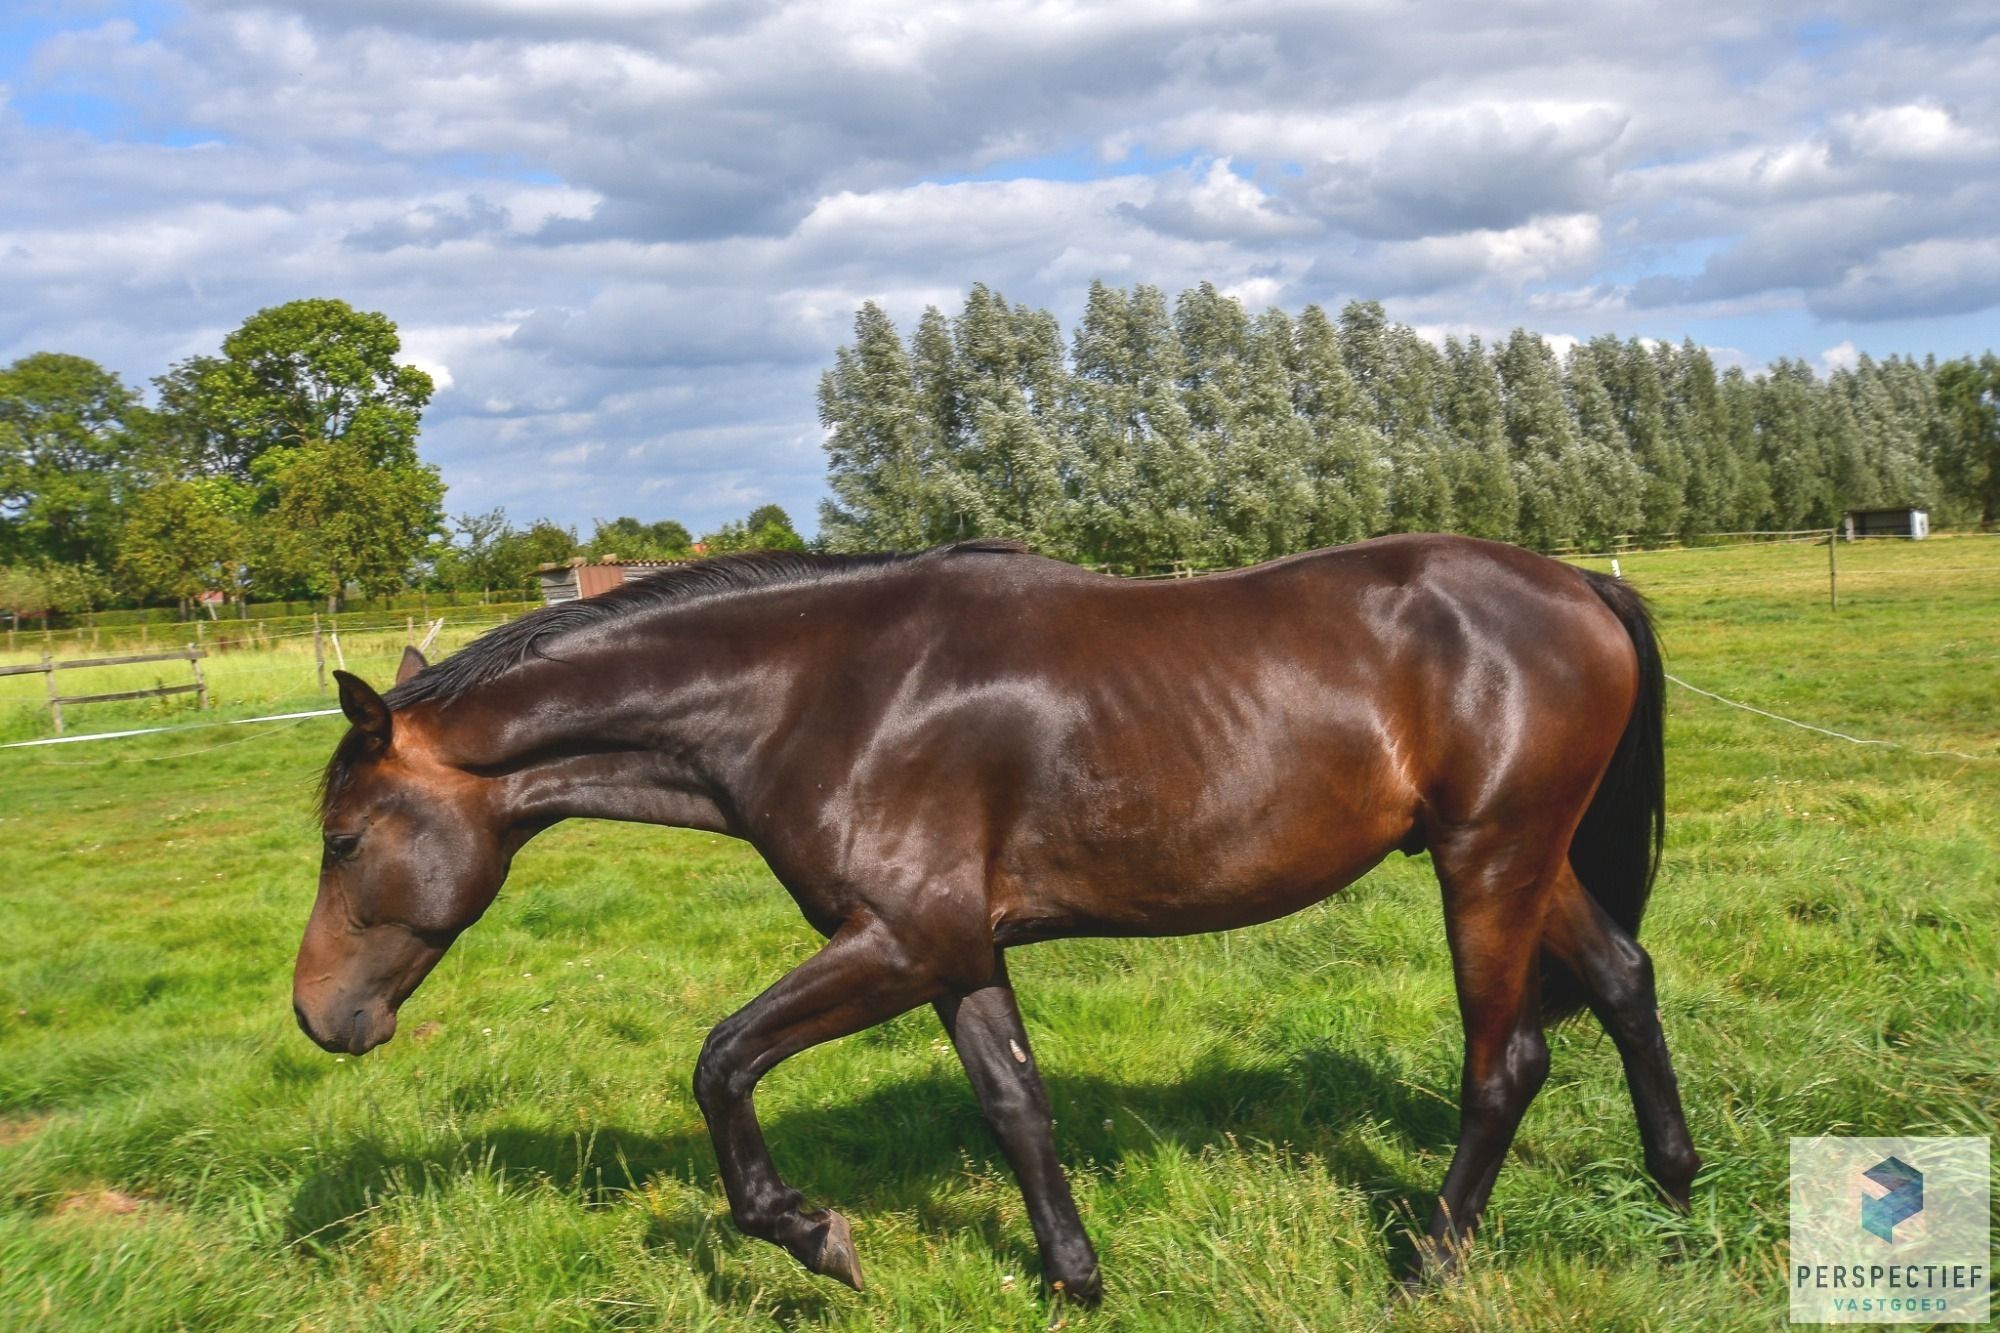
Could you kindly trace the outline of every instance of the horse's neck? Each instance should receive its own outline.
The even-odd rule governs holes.
[[[743,756],[756,747],[758,718],[769,714],[740,695],[783,688],[784,670],[737,622],[718,634],[717,617],[689,608],[560,666],[532,665],[493,682],[460,710],[467,766],[503,782],[503,801],[516,823],[538,828],[567,818],[603,818],[733,832],[731,787]],[[758,670],[734,669],[738,658]]]
[[[713,789],[713,784],[653,752],[641,750],[608,750],[533,761],[503,776],[504,805],[515,825],[536,830],[568,818],[597,818],[702,829],[723,833],[734,832],[727,799]]]

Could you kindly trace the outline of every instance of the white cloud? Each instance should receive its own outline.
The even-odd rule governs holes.
[[[1858,363],[1861,354],[1853,340],[1847,339],[1821,352],[1818,361],[1821,372],[1829,375],[1836,371],[1853,369]]]
[[[1914,103],[1835,116],[1831,137],[1858,156],[1891,161],[1958,161],[1992,149],[1991,134],[1977,132],[1957,121],[1947,109],[1933,105]]]
[[[1832,344],[1869,348],[1865,322],[1965,315],[2000,303],[2000,42],[1985,5],[1848,0],[1829,14],[1698,1],[1636,21],[1630,8],[1323,5],[894,0],[835,6],[695,0],[198,0],[168,18],[93,18],[44,41],[0,94],[0,359],[49,347],[93,355],[139,379],[204,350],[257,307],[304,295],[336,295],[399,320],[409,355],[439,380],[425,438],[454,488],[449,504],[587,521],[643,504],[701,527],[773,498],[807,522],[821,485],[813,381],[868,298],[907,323],[928,303],[952,307],[975,280],[1072,318],[1090,279],[1180,288],[1206,280],[1254,305],[1376,297],[1429,332],[1680,335],[1697,318],[1745,365]],[[51,122],[73,106],[121,108],[93,128]]]

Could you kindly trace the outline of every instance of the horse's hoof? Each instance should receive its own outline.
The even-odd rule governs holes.
[[[1056,1279],[1047,1284],[1048,1295],[1053,1300],[1075,1303],[1088,1308],[1095,1308],[1101,1304],[1103,1295],[1103,1285],[1100,1271],[1094,1267],[1083,1276],[1071,1279]]]
[[[858,1292],[864,1290],[858,1259],[847,1220],[835,1210],[824,1210],[823,1230],[818,1252],[808,1265],[814,1272],[840,1280]]]

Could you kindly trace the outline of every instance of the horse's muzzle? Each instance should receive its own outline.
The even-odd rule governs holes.
[[[396,1022],[394,1012],[384,1009],[377,1013],[377,1006],[366,1006],[350,1009],[346,1023],[327,1025],[324,1029],[309,1016],[303,1004],[295,998],[294,1013],[301,1030],[325,1051],[338,1054],[361,1055],[388,1041],[395,1031]]]

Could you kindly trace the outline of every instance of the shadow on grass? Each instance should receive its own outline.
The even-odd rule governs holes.
[[[1437,1182],[1411,1179],[1360,1142],[1371,1124],[1417,1151],[1447,1155],[1457,1139],[1457,1108],[1406,1086],[1391,1068],[1322,1048],[1280,1064],[1235,1065],[1216,1057],[1173,1082],[1127,1082],[1091,1076],[1047,1075],[1059,1146],[1073,1176],[1106,1172],[1165,1143],[1192,1154],[1245,1142],[1279,1144],[1320,1157],[1335,1177],[1360,1189],[1399,1267],[1414,1257],[1406,1228],[1427,1218]],[[659,1134],[611,1123],[572,1134],[508,1126],[442,1145],[426,1155],[396,1155],[374,1139],[355,1140],[340,1163],[306,1180],[292,1199],[288,1232],[309,1251],[338,1248],[353,1234],[370,1203],[395,1195],[439,1193],[469,1170],[540,1182],[588,1207],[614,1207],[658,1177],[687,1182],[708,1193],[708,1202],[673,1206],[649,1222],[646,1245],[675,1253],[706,1274],[717,1300],[748,1298],[716,1258],[751,1243],[728,1222],[710,1143],[705,1132]],[[907,1212],[934,1234],[975,1232],[1014,1271],[1036,1271],[1036,1256],[1016,1243],[986,1196],[937,1188],[972,1169],[1011,1178],[963,1078],[939,1073],[884,1086],[824,1106],[784,1109],[763,1119],[764,1132],[782,1172],[817,1206],[836,1206],[856,1218],[872,1212]]]

